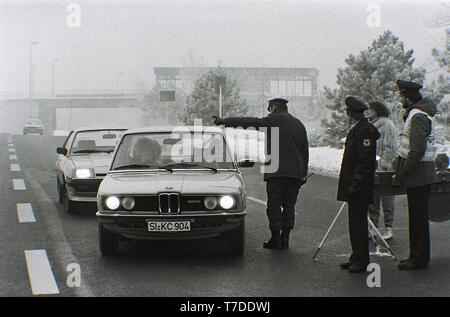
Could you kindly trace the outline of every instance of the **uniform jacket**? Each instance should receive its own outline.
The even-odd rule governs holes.
[[[380,137],[377,141],[376,153],[379,158],[377,170],[380,171],[393,171],[393,164],[397,156],[397,152],[399,144],[398,134],[398,130],[390,119],[386,117],[380,117],[370,122],[373,124],[380,134]]]
[[[421,161],[427,149],[428,138],[430,137],[432,130],[432,123],[425,114],[417,113],[411,118],[411,126],[409,138],[409,150],[406,158],[399,157],[397,158],[396,175],[400,184],[406,187],[419,187],[433,183],[435,176],[435,161]],[[406,121],[411,110],[416,109],[426,112],[429,116],[433,117],[437,111],[435,102],[428,98],[424,98],[407,109],[407,113],[404,118]]]
[[[239,127],[246,128],[251,127],[258,128],[265,127],[267,132],[265,137],[268,154],[272,157],[278,153],[270,153],[275,151],[276,147],[271,145],[271,134],[274,133],[271,128],[278,128],[279,134],[278,144],[279,160],[278,169],[274,172],[264,172],[264,181],[274,177],[289,177],[301,179],[307,175],[309,159],[309,151],[307,133],[305,128],[301,121],[290,114],[285,110],[280,109],[263,118],[243,117],[223,118],[224,125],[228,127]],[[274,157],[271,162],[265,165],[269,165],[273,163]]]
[[[337,200],[353,203],[370,204],[373,202],[373,197],[374,177],[376,161],[376,142],[380,135],[376,128],[365,118],[357,123],[349,132],[346,139],[344,152],[339,177]]]

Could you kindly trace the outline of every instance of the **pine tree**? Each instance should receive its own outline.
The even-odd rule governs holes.
[[[422,68],[418,69],[413,67],[414,60],[413,55],[413,50],[405,51],[404,44],[388,30],[383,33],[380,37],[372,42],[371,46],[360,52],[359,56],[350,55],[345,59],[346,67],[338,69],[337,79],[338,89],[332,89],[324,86],[324,95],[326,102],[326,106],[331,112],[330,118],[322,120],[322,125],[325,129],[330,146],[338,147],[342,146],[342,140],[347,134],[349,127],[349,123],[344,111],[345,107],[344,101],[346,97],[351,95],[359,98],[366,102],[376,99],[384,101],[391,109],[395,113],[399,112],[398,109],[399,100],[397,92],[396,80],[399,79],[423,83],[425,72]]]
[[[214,120],[211,116],[219,116],[219,95],[215,93],[215,81],[217,77],[226,77],[226,83],[225,88],[222,92],[222,117],[233,116],[239,116],[247,114],[248,106],[245,100],[240,99],[240,91],[235,80],[234,80],[224,71],[219,68],[219,69],[208,72],[204,74],[195,82],[193,92],[187,97],[186,106],[184,109],[183,121],[187,124],[193,124],[195,119],[201,119],[204,125],[212,124]]]
[[[184,93],[181,89],[175,89],[175,101],[171,102],[160,102],[160,93],[161,87],[155,85],[151,91],[144,93],[143,99],[140,103],[140,107],[143,112],[143,120],[146,125],[160,125],[164,124],[173,125],[180,123],[180,119],[177,115],[181,112],[185,105],[186,97]]]

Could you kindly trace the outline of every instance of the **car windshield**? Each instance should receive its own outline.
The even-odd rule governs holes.
[[[147,169],[163,169],[171,171],[179,169],[202,169],[216,172],[221,169],[235,169],[235,165],[225,140],[222,134],[213,132],[197,133],[186,132],[180,133],[173,133],[166,132],[162,133],[145,133],[129,134],[124,136],[119,146],[112,164],[112,170],[117,170],[134,169],[138,170]]]
[[[97,131],[81,131],[77,132],[75,136],[70,150],[70,154],[80,154],[78,155],[89,153],[99,153],[103,152],[110,153],[114,151],[116,145],[120,138],[120,137],[124,130],[99,130]]]

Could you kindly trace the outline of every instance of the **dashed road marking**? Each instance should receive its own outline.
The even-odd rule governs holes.
[[[13,179],[12,181],[13,185],[13,189],[16,190],[26,190],[26,187],[24,179]]]
[[[18,164],[10,164],[10,170],[13,171],[21,171],[20,165]]]
[[[32,222],[36,222],[31,203],[20,203],[16,204],[17,209],[18,219],[20,223]]]
[[[8,151],[11,152],[15,152],[15,149],[13,148],[8,148]]]
[[[30,284],[32,291],[33,295],[40,295],[59,294],[59,289],[56,282],[52,269],[47,256],[46,250],[25,250],[25,256]]]
[[[9,159],[12,160],[17,160],[17,155],[9,155]]]

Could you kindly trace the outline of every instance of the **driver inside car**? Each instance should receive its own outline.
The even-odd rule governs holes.
[[[157,166],[162,165],[163,163],[160,157],[161,153],[161,146],[157,141],[143,137],[138,139],[135,145],[133,153],[133,164],[137,164]]]

